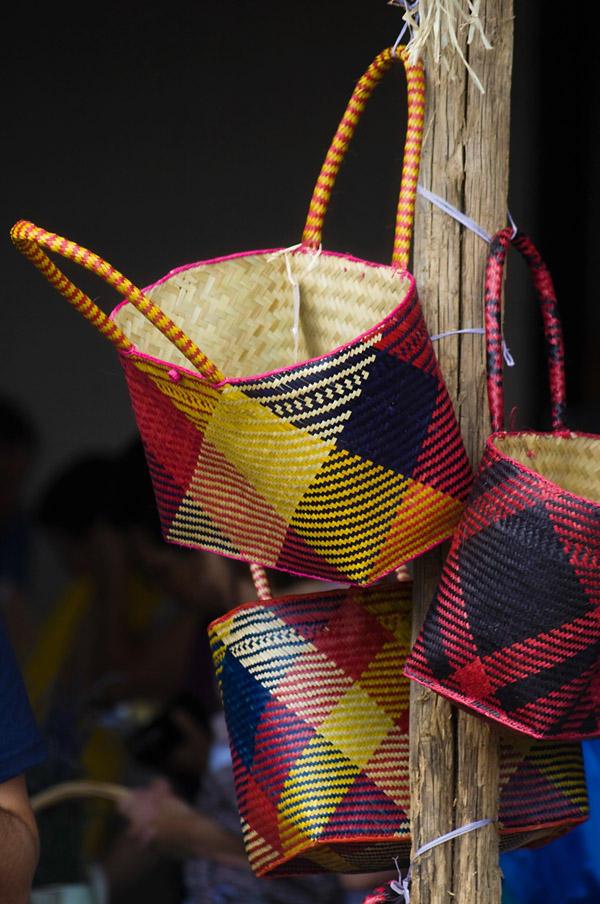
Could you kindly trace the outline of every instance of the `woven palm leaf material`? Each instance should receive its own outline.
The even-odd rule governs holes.
[[[488,392],[494,432],[488,439],[469,502],[453,540],[433,604],[407,664],[406,674],[454,700],[515,730],[540,738],[580,739],[600,735],[600,437],[569,432],[563,425],[564,383],[562,338],[551,277],[529,239],[519,234],[513,242],[529,264],[542,310],[551,383],[553,433],[503,432],[502,366],[500,355],[500,286],[510,230],[499,233],[492,243],[486,278],[486,319],[488,354]]]
[[[365,588],[329,589],[307,595],[261,600],[236,608],[209,625],[209,635],[228,728],[240,818],[249,861],[257,875],[288,875],[329,871],[346,873],[393,869],[395,856],[404,864],[410,857],[409,730],[409,682],[401,672],[410,648],[412,583],[394,581]],[[500,810],[502,850],[537,843],[567,831],[587,817],[587,796],[580,744],[538,742],[509,732],[502,742]]]
[[[408,264],[423,124],[424,84],[422,65],[407,66],[404,52],[381,52],[357,84],[331,145],[314,190],[300,247],[245,253],[180,267],[143,292],[95,254],[23,220],[13,228],[12,239],[61,293],[118,347],[153,482],[164,536],[169,541],[292,572],[335,581],[368,584],[452,534],[464,506],[472,475],[448,394],[427,331]],[[407,78],[408,118],[392,267],[320,250],[322,224],[337,173],[361,113],[376,84],[395,62],[404,64]],[[42,248],[64,255],[97,273],[127,299],[108,317],[58,270]]]

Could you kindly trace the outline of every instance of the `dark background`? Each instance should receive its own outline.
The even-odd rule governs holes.
[[[381,0],[277,2],[240,0],[169,4],[133,0],[123,3],[9,7],[4,16],[3,138],[2,344],[0,390],[18,401],[33,417],[41,436],[41,451],[31,489],[81,451],[114,449],[132,436],[135,429],[119,361],[111,346],[69,308],[10,244],[8,233],[13,222],[23,217],[96,251],[138,284],[147,285],[178,265],[238,251],[291,245],[299,241],[314,181],[353,86],[379,50],[394,43],[402,25],[400,11]],[[591,23],[575,16],[585,5],[516,0],[510,207],[517,224],[531,235],[547,259],[556,282],[566,334],[570,425],[600,433],[600,313],[596,285],[596,222],[600,199],[600,129],[598,57]],[[326,247],[385,262],[390,254],[404,119],[399,76],[384,80],[369,105],[336,188],[324,238]],[[510,306],[506,337],[517,362],[509,377],[510,395],[520,407],[520,426],[546,427],[546,398],[534,303],[520,285],[527,280],[519,263],[509,277]],[[78,271],[77,280],[108,312],[118,300],[112,291]]]

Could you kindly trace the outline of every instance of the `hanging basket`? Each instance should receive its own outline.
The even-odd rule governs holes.
[[[435,598],[407,665],[406,674],[453,700],[518,731],[540,738],[582,739],[600,736],[600,437],[568,431],[563,424],[564,376],[562,336],[551,277],[536,250],[525,236],[518,234],[512,241],[528,262],[542,310],[552,394],[553,432],[504,432],[500,316],[500,294],[503,266],[512,231],[504,229],[492,241],[486,276],[486,313],[488,389],[493,433],[488,440],[466,511],[455,534]]]
[[[262,599],[239,607],[209,625],[209,635],[230,738],[238,805],[247,853],[254,872],[263,877],[329,871],[346,873],[393,869],[395,856],[405,863],[410,857],[409,718],[410,683],[401,672],[410,648],[412,583],[395,581],[363,589],[351,587],[269,600],[263,586]],[[501,741],[500,792],[501,850],[537,844],[563,833],[587,817],[587,795],[580,745],[536,742],[508,732]]]
[[[448,394],[424,322],[412,277],[407,271],[423,124],[424,84],[422,65],[408,66],[405,51],[380,53],[357,85],[327,155],[312,198],[301,244],[296,250],[255,251],[181,267],[142,292],[94,253],[23,220],[14,226],[11,237],[54,286],[118,347],[153,482],[164,535],[167,541],[326,580],[368,584],[451,535],[463,509],[472,475]],[[378,82],[394,63],[403,64],[407,75],[408,120],[392,267],[320,250],[321,229],[336,175],[364,106]],[[127,299],[108,317],[58,270],[43,249],[71,258],[103,278]]]

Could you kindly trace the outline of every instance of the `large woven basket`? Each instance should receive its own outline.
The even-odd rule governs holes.
[[[600,437],[567,431],[563,424],[564,380],[562,336],[551,277],[538,253],[527,238],[518,234],[513,242],[529,263],[542,309],[550,371],[553,412],[553,433],[503,432],[502,366],[500,347],[500,290],[503,266],[511,235],[508,229],[499,233],[492,243],[486,278],[486,318],[488,353],[488,391],[494,432],[488,439],[467,509],[455,534],[436,595],[407,666],[406,674],[456,701],[517,730],[538,737],[577,739],[600,735]]]
[[[423,122],[423,67],[407,65],[404,51],[381,52],[357,85],[327,155],[312,198],[300,247],[247,253],[180,267],[142,293],[101,258],[69,241],[21,220],[13,229],[13,241],[60,291],[118,347],[153,481],[165,539],[312,577],[367,584],[449,536],[460,518],[472,475],[452,408],[423,319],[412,277],[407,271]],[[335,177],[363,108],[375,86],[394,62],[405,64],[408,88],[408,124],[392,267],[320,250],[321,228]],[[72,259],[101,276],[127,298],[109,318],[56,268],[42,248]]]
[[[286,875],[326,871],[353,872],[393,869],[394,857],[406,862],[410,856],[409,753],[409,682],[401,672],[410,647],[412,584],[395,581],[363,589],[351,588],[259,601],[238,607],[209,626],[209,634],[228,727],[240,817],[249,860],[257,875]],[[587,796],[580,744],[536,742],[514,733],[505,733],[501,749],[500,829],[502,850],[538,843],[561,834],[587,817]]]

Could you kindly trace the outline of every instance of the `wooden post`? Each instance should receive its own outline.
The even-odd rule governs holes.
[[[457,35],[464,53],[486,90],[482,95],[459,60],[451,75],[427,71],[427,99],[420,183],[470,216],[490,234],[507,224],[507,210],[513,22],[513,0],[482,0],[479,13],[483,28],[494,49],[486,51],[477,38],[468,46],[466,29]],[[414,683],[411,689],[411,800],[413,851],[426,842],[474,820],[498,816],[498,742],[496,729],[485,721],[453,708],[446,700]],[[487,248],[483,240],[420,197],[416,213],[413,268],[427,323],[432,334],[458,329],[483,326],[484,276]],[[497,828],[494,823],[435,848],[416,860],[412,870],[411,904],[499,904],[501,895]],[[485,375],[485,343],[481,335],[466,335],[437,341],[436,349],[473,466],[477,468],[489,427]],[[436,587],[447,546],[424,556],[415,563],[414,634],[418,631]]]

